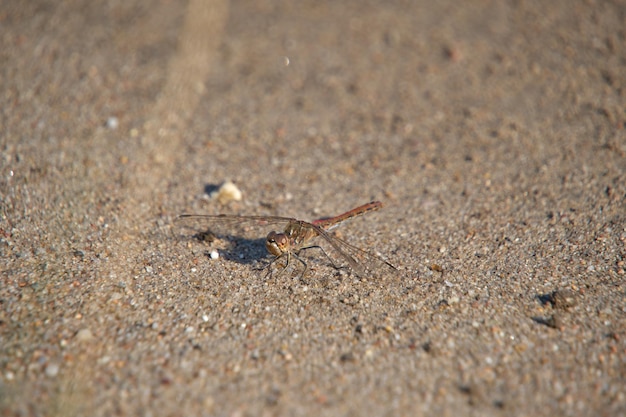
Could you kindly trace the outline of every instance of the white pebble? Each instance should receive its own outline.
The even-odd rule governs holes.
[[[55,377],[58,375],[59,369],[59,365],[55,363],[51,363],[46,366],[45,373],[48,377]]]
[[[230,181],[226,181],[221,185],[219,189],[211,194],[211,198],[216,198],[220,204],[224,204],[230,201],[240,201],[242,198],[242,193],[240,189],[236,185]]]
[[[219,258],[219,252],[216,250],[214,250],[210,252],[210,258],[213,260],[215,260]]]
[[[89,328],[85,328],[80,330],[79,330],[75,336],[77,340],[82,342],[85,341],[89,341],[93,339],[94,337],[92,333]]]
[[[109,117],[106,124],[109,129],[113,130],[117,129],[119,125],[119,121],[117,117]]]

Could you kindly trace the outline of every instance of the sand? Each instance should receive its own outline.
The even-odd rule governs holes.
[[[0,160],[0,411],[7,416],[119,416],[399,415],[614,416],[626,414],[626,3],[618,1],[432,2],[202,1],[116,2],[73,0],[62,2],[8,1],[0,12],[1,71]],[[242,237],[239,227],[217,241],[193,239],[194,231],[173,222],[180,213],[277,215],[309,220],[335,215],[372,200],[381,200],[386,207],[336,229],[337,236],[386,258],[398,268],[377,267],[362,276],[333,266],[318,253],[303,254],[309,268],[302,277],[296,269],[265,276],[264,229]],[[209,191],[229,180],[243,193],[240,202],[208,198]]]

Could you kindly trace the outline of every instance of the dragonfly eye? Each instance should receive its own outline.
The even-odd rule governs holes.
[[[286,250],[287,237],[282,233],[277,233],[272,231],[267,235],[266,242],[266,250],[273,255],[277,256],[281,256]]]

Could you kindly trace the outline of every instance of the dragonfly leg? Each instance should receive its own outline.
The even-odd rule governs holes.
[[[299,279],[302,279],[307,271],[308,270],[308,266],[306,262],[296,254],[294,253],[293,255],[295,259],[297,259],[304,267],[303,271],[302,272],[299,277]]]
[[[275,257],[267,264],[266,269],[267,267],[267,272],[264,277],[264,279],[271,278],[273,277],[273,268],[276,263],[276,268],[280,268],[280,263],[279,261],[283,258],[284,254],[281,255]],[[289,263],[289,261],[287,258],[287,263],[283,266],[281,271],[279,272],[277,276],[280,276],[284,271]]]
[[[334,268],[338,270],[340,269],[347,268],[344,266],[340,266],[336,265],[334,261],[322,247],[318,245],[311,245],[313,246],[309,246],[301,248],[300,251],[311,249],[319,249],[325,256],[333,267]]]
[[[291,252],[287,252],[276,257],[271,261],[267,267],[268,268],[268,272],[265,276],[266,279],[268,276],[273,277],[272,269],[272,265],[276,263],[276,268],[282,268],[275,277],[277,278],[284,273],[284,271],[288,268],[291,263],[291,258],[292,254]],[[299,257],[293,252],[293,257],[303,264],[305,268],[301,276],[306,272],[307,264]],[[279,260],[286,257],[286,261],[283,266],[279,265]]]
[[[291,261],[291,256],[303,265],[304,268],[302,272],[299,277],[301,279],[308,270],[308,266],[304,260],[300,258],[296,253],[286,252],[281,255],[274,258],[267,266],[268,271],[263,278],[266,279],[269,277],[274,277],[272,265],[276,264],[275,268],[281,268],[279,272],[276,274],[276,278],[282,275],[292,262]],[[279,260],[286,257],[286,261],[283,266],[279,264]]]

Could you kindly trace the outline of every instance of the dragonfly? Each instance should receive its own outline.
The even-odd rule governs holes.
[[[177,216],[177,221],[186,223],[191,222],[209,225],[209,231],[213,228],[222,229],[224,224],[229,225],[234,229],[234,225],[251,224],[255,226],[261,226],[280,225],[285,227],[282,232],[270,231],[265,240],[265,246],[267,250],[274,258],[268,266],[270,270],[273,263],[282,259],[286,259],[283,271],[290,265],[292,259],[298,260],[304,267],[301,277],[305,274],[308,268],[306,263],[299,255],[303,250],[319,248],[337,269],[334,263],[323,247],[315,243],[316,238],[319,238],[350,266],[358,276],[363,276],[366,270],[373,265],[383,265],[387,268],[397,269],[394,265],[381,257],[359,248],[334,235],[330,234],[329,231],[351,219],[381,209],[384,205],[378,201],[372,201],[337,216],[315,220],[310,222],[287,217],[273,216],[246,216],[221,214],[217,215],[185,214]]]

